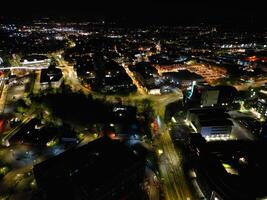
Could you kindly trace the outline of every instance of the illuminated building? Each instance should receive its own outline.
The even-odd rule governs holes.
[[[185,90],[189,88],[190,87],[194,87],[193,84],[193,82],[198,83],[204,82],[204,79],[200,76],[194,73],[190,72],[186,70],[180,70],[182,71],[175,72],[171,72],[163,73],[163,76],[167,78],[172,82],[176,82],[180,89]]]
[[[49,65],[51,60],[47,57],[43,55],[30,55],[28,56],[22,57],[20,62],[21,62],[22,67],[23,66],[33,66],[42,68],[46,67],[46,69]]]
[[[198,109],[189,109],[187,115],[187,119],[194,130],[202,135],[205,139],[210,140],[222,140],[229,139],[233,124],[232,121],[229,120],[230,116],[226,113],[225,114],[225,109],[221,108],[202,108]]]
[[[223,106],[227,107],[232,105],[234,102],[237,94],[237,90],[233,87],[229,86],[218,86],[212,87],[208,85],[199,83],[200,84],[194,84],[190,87],[188,89],[185,93],[184,98],[184,102],[190,107],[207,107],[211,106],[212,107],[219,106]]]
[[[259,98],[257,102],[257,107],[256,109],[259,114],[260,112],[261,117],[263,118],[267,118],[267,98]]]
[[[51,67],[47,69],[42,69],[41,72],[41,76],[40,81],[41,89],[46,89],[50,87],[54,88],[58,88],[60,87],[63,80],[63,76],[61,70],[57,68],[51,68]]]

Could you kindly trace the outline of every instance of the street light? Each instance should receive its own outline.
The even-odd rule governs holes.
[[[163,154],[163,150],[162,149],[158,149],[158,152],[159,156]]]

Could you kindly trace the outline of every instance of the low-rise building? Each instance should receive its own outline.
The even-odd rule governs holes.
[[[51,61],[51,59],[46,56],[42,55],[32,54],[34,55],[29,55],[21,58],[20,62],[22,66],[27,66],[31,67],[32,66],[38,68],[48,68],[49,65]]]
[[[73,148],[62,153],[57,156],[38,164],[34,166],[33,170],[36,181],[44,199],[67,199],[71,200],[86,199],[92,199],[96,200],[105,199],[113,200],[122,199],[128,199],[132,200],[136,199],[140,199],[140,194],[142,194],[140,187],[144,174],[144,158],[136,155],[118,140],[112,140],[105,136],[78,148]]]
[[[189,109],[187,115],[187,119],[194,130],[202,135],[205,139],[210,140],[222,140],[229,139],[231,132],[233,124],[231,120],[230,121],[230,116],[225,112],[226,110],[222,108],[199,108],[195,109]]]
[[[190,72],[186,70],[180,70],[182,71],[175,72],[171,72],[163,73],[163,76],[170,80],[172,83],[176,83],[179,87],[180,89],[185,90],[191,87],[195,84],[201,83],[204,82],[204,79],[200,76],[194,73]]]
[[[256,105],[257,107],[256,108],[257,112],[262,116],[260,117],[266,119],[267,117],[267,95],[264,99],[263,97],[258,98],[257,105]]]
[[[53,67],[51,67],[47,69],[42,69],[41,72],[41,76],[40,81],[41,89],[46,89],[50,87],[53,88],[59,88],[61,86],[63,79],[62,71],[60,69]]]
[[[194,84],[185,92],[184,99],[185,103],[190,107],[202,107],[219,106],[223,106],[227,107],[233,104],[234,104],[237,93],[237,91],[234,87],[228,86],[217,86],[213,87],[208,85],[202,84]]]

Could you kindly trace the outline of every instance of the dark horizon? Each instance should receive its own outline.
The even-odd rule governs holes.
[[[102,1],[87,2],[78,1],[73,5],[69,3],[60,1],[54,2],[48,0],[40,5],[27,2],[17,3],[16,7],[12,7],[13,11],[7,10],[4,9],[0,15],[4,19],[11,19],[30,20],[44,17],[48,17],[53,19],[68,20],[75,20],[79,21],[88,20],[100,20],[113,21],[125,24],[141,25],[144,24],[178,24],[176,25],[190,24],[209,23],[239,26],[249,26],[262,28],[266,28],[266,22],[267,14],[264,9],[264,6],[259,3],[247,4],[236,4],[228,2],[220,3],[202,2],[204,3],[187,3],[183,2],[175,3],[154,3],[150,1],[140,2],[142,1],[136,1],[128,3],[116,2],[109,3]]]

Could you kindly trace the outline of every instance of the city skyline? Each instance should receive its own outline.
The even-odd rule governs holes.
[[[11,13],[9,10],[2,10],[0,16],[7,18],[13,17],[17,19],[24,20],[37,19],[41,17],[48,17],[56,19],[75,20],[102,20],[120,22],[126,24],[138,25],[147,24],[159,24],[174,25],[193,24],[206,23],[236,26],[250,26],[265,29],[267,24],[265,20],[267,15],[261,2],[255,1],[252,3],[243,3],[227,1],[223,3],[210,1],[196,2],[185,2],[187,1],[175,2],[170,1],[164,2],[142,1],[125,2],[115,1],[93,1],[87,2],[78,0],[75,4],[61,1],[51,1],[49,0],[41,6],[30,1],[28,2],[17,2],[18,6],[14,7],[8,4],[12,2],[6,2],[7,6],[11,6],[13,10]]]
[[[248,4],[205,2],[157,3],[150,1],[118,2],[112,1],[107,4],[103,1],[83,2],[79,1],[64,2],[48,0],[44,2],[10,2],[9,9],[3,9],[0,15],[0,193],[0,199],[29,200],[85,200],[236,200],[265,200],[267,195],[266,185],[261,183],[267,179],[267,157],[262,155],[267,151],[267,35],[264,7],[255,2]]]

